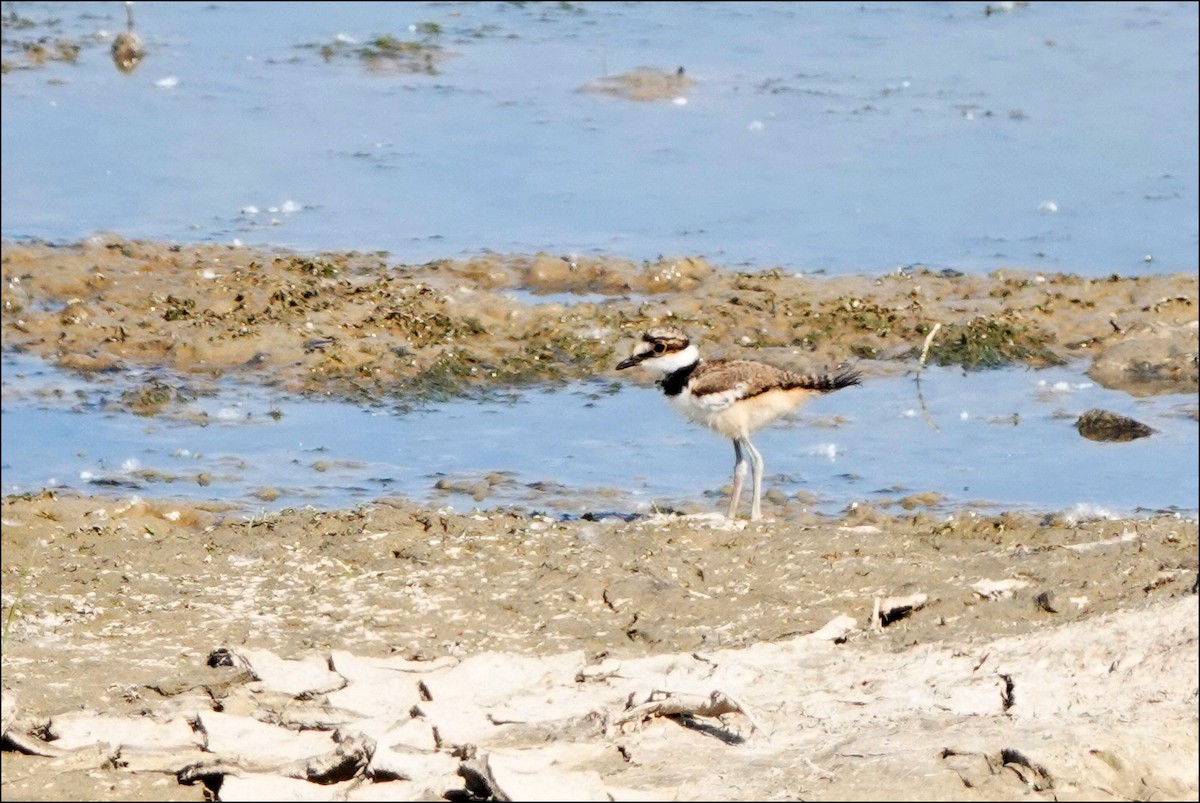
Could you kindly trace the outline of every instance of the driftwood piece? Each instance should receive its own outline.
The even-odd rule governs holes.
[[[660,716],[672,717],[677,716],[720,718],[727,714],[737,713],[746,717],[750,724],[752,731],[758,731],[759,727],[746,707],[730,696],[719,690],[714,690],[707,698],[701,695],[655,690],[649,696],[647,702],[631,707],[613,722],[617,727],[633,721],[643,721],[651,717]]]
[[[334,737],[338,744],[334,750],[324,754],[293,762],[280,768],[279,774],[290,777],[322,784],[330,784],[344,781],[362,774],[370,762],[377,744],[368,737],[360,733],[345,733],[337,732]]]
[[[201,781],[211,788],[217,785],[217,780],[226,775],[243,776],[261,774],[272,774],[322,784],[338,783],[363,774],[376,748],[375,741],[358,732],[338,733],[334,735],[338,745],[331,751],[302,759],[284,762],[241,755],[225,758],[220,757],[188,764],[177,771],[177,776],[180,783],[190,784]]]

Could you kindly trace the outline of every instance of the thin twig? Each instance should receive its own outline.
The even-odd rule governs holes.
[[[926,422],[936,431],[940,431],[940,427],[936,423],[929,412],[921,387],[921,372],[926,364],[930,348],[935,337],[943,325],[939,322],[934,324],[924,341],[915,378],[919,403]]]
[[[925,366],[930,348],[934,338],[943,325],[939,322],[934,324],[930,331],[927,335],[924,342],[919,363],[921,369]]]

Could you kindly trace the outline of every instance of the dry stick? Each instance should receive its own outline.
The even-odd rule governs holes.
[[[919,363],[920,367],[918,371],[925,366],[931,345],[934,338],[942,326],[940,322],[934,324],[930,331],[927,335],[923,345]]]
[[[655,690],[647,702],[627,709],[616,721],[617,725],[654,716],[677,716],[681,715],[719,718],[726,713],[740,713],[749,721],[752,731],[760,731],[758,724],[745,706],[733,698],[719,690],[714,690],[707,698],[700,695]]]
[[[928,353],[934,338],[943,325],[938,321],[931,329],[925,339],[919,361],[919,365],[915,378],[917,389],[918,399],[926,422],[936,431],[940,431],[940,429],[930,414],[923,396],[920,383],[921,373],[927,361]]]

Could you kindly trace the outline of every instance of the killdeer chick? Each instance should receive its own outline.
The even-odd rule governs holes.
[[[661,374],[658,382],[673,407],[690,420],[714,430],[732,439],[735,455],[732,496],[728,514],[730,520],[735,519],[747,469],[752,470],[753,488],[751,520],[761,519],[761,486],[764,463],[761,455],[748,438],[752,433],[794,409],[811,397],[860,383],[860,373],[847,370],[832,374],[796,374],[756,360],[702,360],[697,348],[683,332],[670,326],[647,330],[631,355],[616,366],[618,371],[641,364]]]

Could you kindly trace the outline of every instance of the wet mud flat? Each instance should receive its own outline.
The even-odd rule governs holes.
[[[1098,279],[1006,269],[986,276],[913,268],[882,276],[799,276],[776,270],[744,272],[714,266],[694,255],[638,264],[624,259],[557,255],[488,255],[416,265],[397,264],[384,254],[340,253],[305,255],[228,246],[168,244],[98,237],[73,246],[4,243],[2,252],[4,348],[25,351],[80,372],[164,366],[201,381],[227,376],[298,392],[362,400],[432,398],[587,377],[618,377],[613,367],[644,328],[667,323],[683,329],[709,354],[756,357],[803,370],[852,364],[867,375],[910,370],[922,356],[931,364],[960,365],[969,370],[1010,365],[1043,366],[1089,358],[1093,380],[1136,394],[1197,391],[1197,274]],[[170,390],[149,386],[145,399],[129,398],[151,411],[172,401]]]
[[[218,498],[204,503],[43,492],[2,500],[5,732],[46,743],[66,715],[198,722],[224,712],[299,732],[335,733],[329,719],[304,724],[279,712],[314,705],[337,709],[319,690],[273,697],[260,677],[208,666],[217,649],[334,665],[334,656],[422,663],[488,661],[540,677],[542,661],[567,679],[543,696],[570,696],[581,718],[544,716],[555,727],[514,732],[510,701],[491,700],[493,728],[411,749],[451,771],[404,779],[364,761],[354,775],[303,782],[329,799],[426,799],[486,797],[460,767],[486,753],[502,781],[502,756],[554,748],[558,763],[619,799],[863,798],[882,793],[943,799],[1197,797],[1197,521],[1172,515],[1125,519],[880,510],[859,504],[833,520],[790,505],[765,522],[729,524],[716,515],[556,518],[496,509],[463,514],[388,497],[348,510],[291,509],[249,517]],[[81,373],[164,366],[198,386],[230,377],[306,394],[393,403],[608,375],[641,330],[663,322],[682,327],[711,350],[803,369],[852,365],[868,378],[913,370],[920,359],[972,369],[1088,358],[1095,381],[1139,395],[1197,392],[1197,275],[1100,279],[1012,270],[980,277],[914,268],[879,277],[827,277],[727,270],[691,256],[638,264],[617,258],[488,255],[406,267],[379,253],[300,254],[235,247],[178,245],[101,237],[71,246],[3,244],[3,344]],[[128,743],[52,757],[3,752],[5,799],[199,799],[263,774],[223,760],[227,786],[178,783],[178,766],[154,765]],[[631,716],[612,696],[634,677],[650,691],[708,683],[746,704],[743,713]],[[191,389],[148,380],[121,399],[142,416],[166,415]],[[436,713],[441,691],[409,725],[453,731]]]

